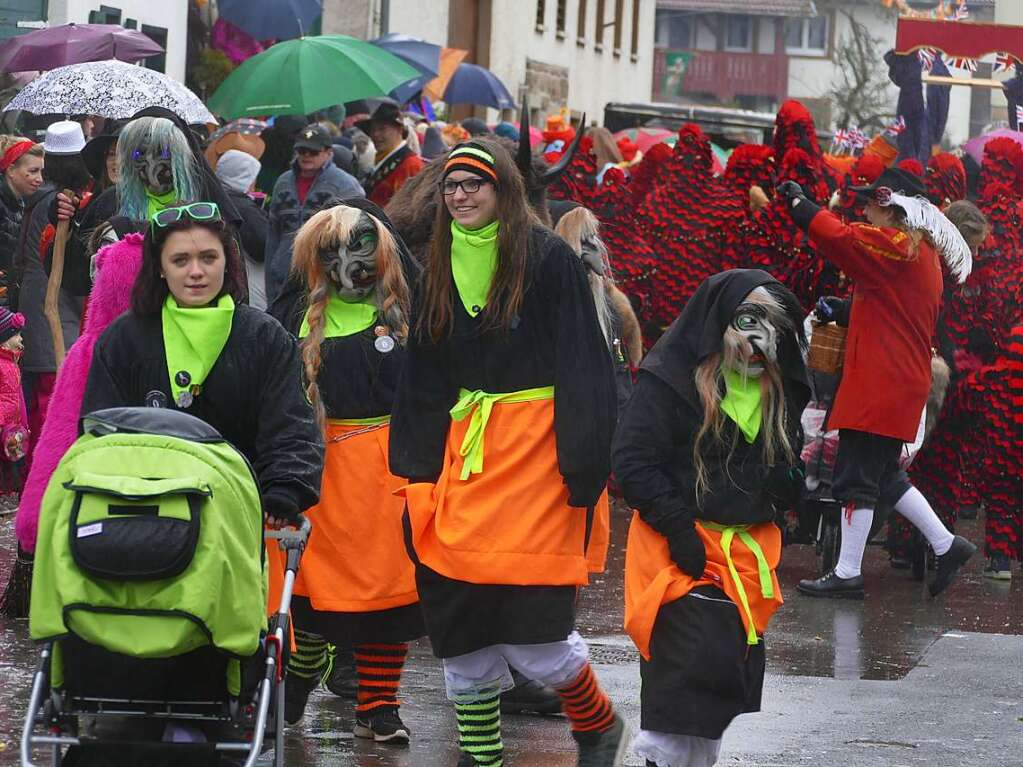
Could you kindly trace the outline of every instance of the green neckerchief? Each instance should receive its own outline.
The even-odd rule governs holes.
[[[174,402],[186,409],[191,401],[187,396],[183,405],[181,395],[187,392],[195,396],[223,350],[231,330],[235,307],[234,301],[230,295],[223,295],[215,303],[206,307],[192,308],[180,308],[173,297],[169,293],[162,309],[162,327],[167,365]]]
[[[498,236],[499,222],[495,220],[486,226],[476,230],[468,230],[452,220],[451,227],[452,240],[451,253],[452,272],[459,296],[467,312],[474,317],[478,315],[486,304],[491,284],[497,268],[498,258]]]
[[[361,332],[375,323],[378,312],[376,305],[368,302],[346,302],[332,289],[324,314],[324,338],[328,338],[349,336]],[[299,337],[303,338],[309,335],[308,314],[308,309],[300,326]]]
[[[158,212],[168,207],[178,199],[174,189],[162,195],[156,195],[152,193],[147,189],[146,191],[147,205],[147,220],[151,219]]]
[[[743,378],[740,373],[730,370],[725,370],[724,375],[726,387],[726,393],[721,402],[721,408],[739,427],[748,443],[752,444],[759,433],[761,425],[761,392],[759,378]]]

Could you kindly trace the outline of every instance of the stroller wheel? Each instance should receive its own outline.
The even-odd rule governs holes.
[[[839,525],[835,520],[825,517],[822,521],[822,527],[819,545],[821,556],[821,574],[825,575],[833,569],[837,563],[839,554],[841,538]]]

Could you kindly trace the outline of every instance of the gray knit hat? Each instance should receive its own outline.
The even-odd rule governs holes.
[[[261,170],[261,162],[248,153],[233,149],[227,151],[220,157],[215,170],[216,176],[229,191],[247,193]]]

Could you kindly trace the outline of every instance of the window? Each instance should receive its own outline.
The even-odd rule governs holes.
[[[596,5],[595,38],[596,43],[595,48],[599,53],[603,48],[605,9],[605,0],[597,0]]]
[[[726,24],[725,51],[752,51],[752,18],[748,16],[728,15],[725,19]]]
[[[674,50],[686,50],[692,48],[693,32],[692,16],[676,12],[659,10],[656,17],[655,28],[656,44],[660,47],[664,47]]]
[[[631,58],[633,62],[638,61],[639,47],[639,36],[640,10],[641,0],[632,0],[632,15],[631,38]]]
[[[614,41],[614,45],[613,52],[615,56],[620,56],[621,54],[623,17],[624,13],[624,0],[615,0]]]
[[[101,5],[98,11],[91,11],[89,14],[89,23],[108,24],[121,24],[121,10],[117,8]]]
[[[167,45],[168,30],[166,28],[150,26],[143,24],[141,28],[141,32],[149,37],[166,51]],[[144,59],[144,66],[148,68],[162,73],[166,71],[166,53]]]
[[[544,28],[546,4],[544,0],[537,0],[537,4],[535,22],[535,29],[539,32],[543,32]]]
[[[822,56],[827,55],[829,44],[829,19],[827,15],[821,14],[814,18],[804,19],[788,19],[785,24],[785,46],[788,53]]]
[[[579,0],[579,5],[577,23],[577,44],[581,46],[585,46],[586,36],[586,18],[587,4],[586,0]]]
[[[566,13],[566,0],[557,0],[556,11],[556,35],[558,39],[564,39],[565,35]]]

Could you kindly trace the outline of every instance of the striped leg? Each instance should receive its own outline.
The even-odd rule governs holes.
[[[401,675],[408,651],[408,643],[396,644],[364,644],[356,646],[354,654],[358,679],[357,715],[364,715],[372,711],[385,707],[397,708],[399,704],[397,696]]]
[[[465,696],[454,700],[459,733],[459,747],[462,752],[471,755],[474,765],[483,765],[487,767],[500,767],[503,763],[503,744],[501,739],[500,702],[500,692],[494,689],[493,694],[486,694],[482,698]]]
[[[564,712],[570,721],[573,732],[587,732],[604,733],[615,725],[614,711],[610,700],[600,686],[588,661],[575,679],[567,685],[556,689],[562,700]]]

